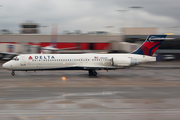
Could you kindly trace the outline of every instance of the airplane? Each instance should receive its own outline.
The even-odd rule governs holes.
[[[95,54],[22,54],[15,57],[11,60],[3,64],[2,67],[8,70],[11,70],[11,75],[13,76],[15,75],[15,71],[35,71],[35,72],[39,70],[85,70],[89,72],[89,76],[97,76],[97,74],[96,70],[111,70],[127,68],[143,63],[156,61],[156,57],[152,56],[164,40],[169,40],[174,38],[166,38],[167,35],[149,35],[144,43],[135,51],[131,53],[125,54]]]

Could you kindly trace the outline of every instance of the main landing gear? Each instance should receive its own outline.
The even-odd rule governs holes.
[[[12,69],[11,75],[14,76],[15,74],[15,73]]]
[[[90,69],[89,72],[89,76],[97,76],[97,72],[93,69]]]

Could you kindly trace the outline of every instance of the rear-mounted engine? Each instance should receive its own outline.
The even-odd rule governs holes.
[[[115,57],[111,59],[111,65],[114,66],[123,66],[121,67],[131,66],[139,64],[139,61],[137,59],[126,57]]]

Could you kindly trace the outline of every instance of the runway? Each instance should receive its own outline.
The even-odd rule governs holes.
[[[89,77],[87,71],[37,71],[37,73],[32,72],[22,72],[20,71],[16,72],[16,76],[11,76],[10,71],[0,68],[0,119],[7,120],[59,120],[63,119],[84,120],[110,120],[108,119],[126,120],[130,119],[137,120],[167,120],[171,119],[176,120],[180,120],[180,73],[179,75],[180,67],[179,61],[174,62],[160,62],[145,64],[128,69],[122,69],[114,71],[98,71],[98,77]],[[0,65],[2,67],[2,61]]]

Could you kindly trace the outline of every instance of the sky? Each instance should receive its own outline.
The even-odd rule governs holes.
[[[0,2],[0,30],[4,29],[8,29],[14,33],[18,33],[20,29],[20,24],[30,21],[40,24],[41,33],[47,34],[51,34],[51,27],[55,22],[58,26],[58,34],[62,34],[64,30],[65,31],[73,32],[76,30],[81,30],[83,34],[91,31],[106,31],[117,34],[120,33],[120,29],[124,27],[159,27],[159,34],[164,33],[173,32],[176,34],[180,34],[180,27],[179,23],[180,19],[180,0],[5,0]],[[143,7],[138,9],[130,8],[134,6],[138,6]],[[117,10],[125,10],[124,12]]]

